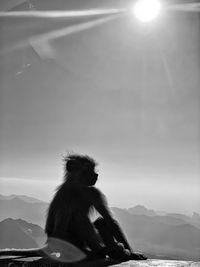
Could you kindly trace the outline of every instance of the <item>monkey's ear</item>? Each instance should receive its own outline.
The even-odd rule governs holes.
[[[78,166],[77,167],[77,162],[74,160],[69,160],[70,161],[67,161],[66,165],[66,169],[69,173],[70,172],[77,170]]]

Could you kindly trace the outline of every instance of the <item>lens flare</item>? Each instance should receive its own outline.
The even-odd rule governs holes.
[[[149,22],[155,19],[159,14],[161,10],[161,5],[159,1],[157,0],[138,0],[134,6],[133,9],[133,13],[136,17],[136,18],[142,22]]]
[[[80,249],[76,247],[72,244],[63,240],[58,239],[54,238],[48,238],[48,246],[43,249],[44,254],[46,254],[46,255],[54,260],[61,262],[77,262],[82,260],[87,257],[86,256]]]

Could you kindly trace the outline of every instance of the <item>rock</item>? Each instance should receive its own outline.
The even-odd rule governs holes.
[[[115,265],[111,265],[114,267],[200,267],[200,260],[199,262],[185,261],[167,260],[159,260],[149,259],[145,261],[130,261],[122,263]]]

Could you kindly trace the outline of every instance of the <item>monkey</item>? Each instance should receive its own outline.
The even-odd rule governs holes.
[[[89,256],[93,256],[104,257],[108,256],[112,258],[121,260],[138,259],[147,259],[141,254],[133,253],[128,241],[119,224],[112,214],[108,206],[106,198],[102,192],[94,186],[99,178],[95,168],[97,164],[94,159],[86,155],[73,154],[69,154],[64,158],[65,168],[64,181],[57,190],[50,204],[48,211],[45,230],[47,237],[51,237],[64,240],[71,243],[82,250]],[[90,219],[90,214],[95,210],[101,215],[93,224]]]
[[[48,251],[52,239],[64,241],[70,243],[84,252],[88,259],[103,258],[109,257],[120,261],[135,260],[143,260],[148,259],[144,255],[137,253],[133,253],[132,249],[122,229],[117,221],[113,216],[111,210],[109,209],[105,195],[98,189],[95,186],[98,179],[98,174],[96,171],[97,162],[92,158],[86,155],[74,154],[69,154],[64,157],[64,181],[58,188],[48,208],[45,229],[47,236],[47,242],[46,247],[39,249],[18,251],[20,250],[15,250],[0,252],[0,255],[13,255],[44,256],[47,250],[50,255],[51,251]],[[90,219],[90,215],[96,210],[101,216],[93,222]]]

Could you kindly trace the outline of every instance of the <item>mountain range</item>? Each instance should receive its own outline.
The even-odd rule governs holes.
[[[200,250],[200,228],[191,224],[184,220],[179,218],[168,215],[162,216],[158,216],[136,215],[129,213],[126,209],[112,208],[114,215],[118,220],[125,231],[128,238],[133,248],[133,249],[141,251],[155,258],[168,259],[172,259],[199,260]],[[186,215],[188,221],[190,219],[192,222],[192,217],[187,217]]]
[[[39,226],[34,224],[28,223],[26,221],[19,219],[16,220],[9,218],[0,222],[0,247],[1,249],[10,248],[18,248],[16,249],[25,248],[35,248],[43,246],[46,240],[46,235],[45,237],[44,230]]]
[[[0,195],[0,211],[1,209],[0,217],[0,221],[7,219],[7,218],[20,219],[24,220],[28,222],[36,224],[42,227],[44,227],[45,219],[48,206],[48,203],[41,201],[37,199],[26,196],[19,196],[15,195],[7,196]]]
[[[192,217],[180,214],[161,212],[150,210],[143,206],[138,205],[128,209],[124,209],[113,207],[111,208],[114,215],[120,223],[126,234],[132,246],[135,251],[140,251],[146,254],[150,257],[164,259],[174,259],[195,260],[199,260],[200,250],[200,215],[194,212]],[[45,242],[46,238],[43,229],[46,216],[46,211],[48,207],[48,203],[26,196],[10,195],[12,196],[4,196],[0,195],[0,241],[0,248],[29,248],[41,246]]]
[[[137,205],[137,206],[127,209],[127,211],[133,215],[143,215],[150,216],[154,217],[161,222],[166,222],[170,224],[178,224],[187,223],[193,225],[198,228],[200,228],[200,214],[196,213],[198,212],[193,212],[193,214],[192,216],[188,216],[183,214],[175,213],[168,213],[164,211],[155,211],[152,209],[148,209],[145,207],[141,205]]]

